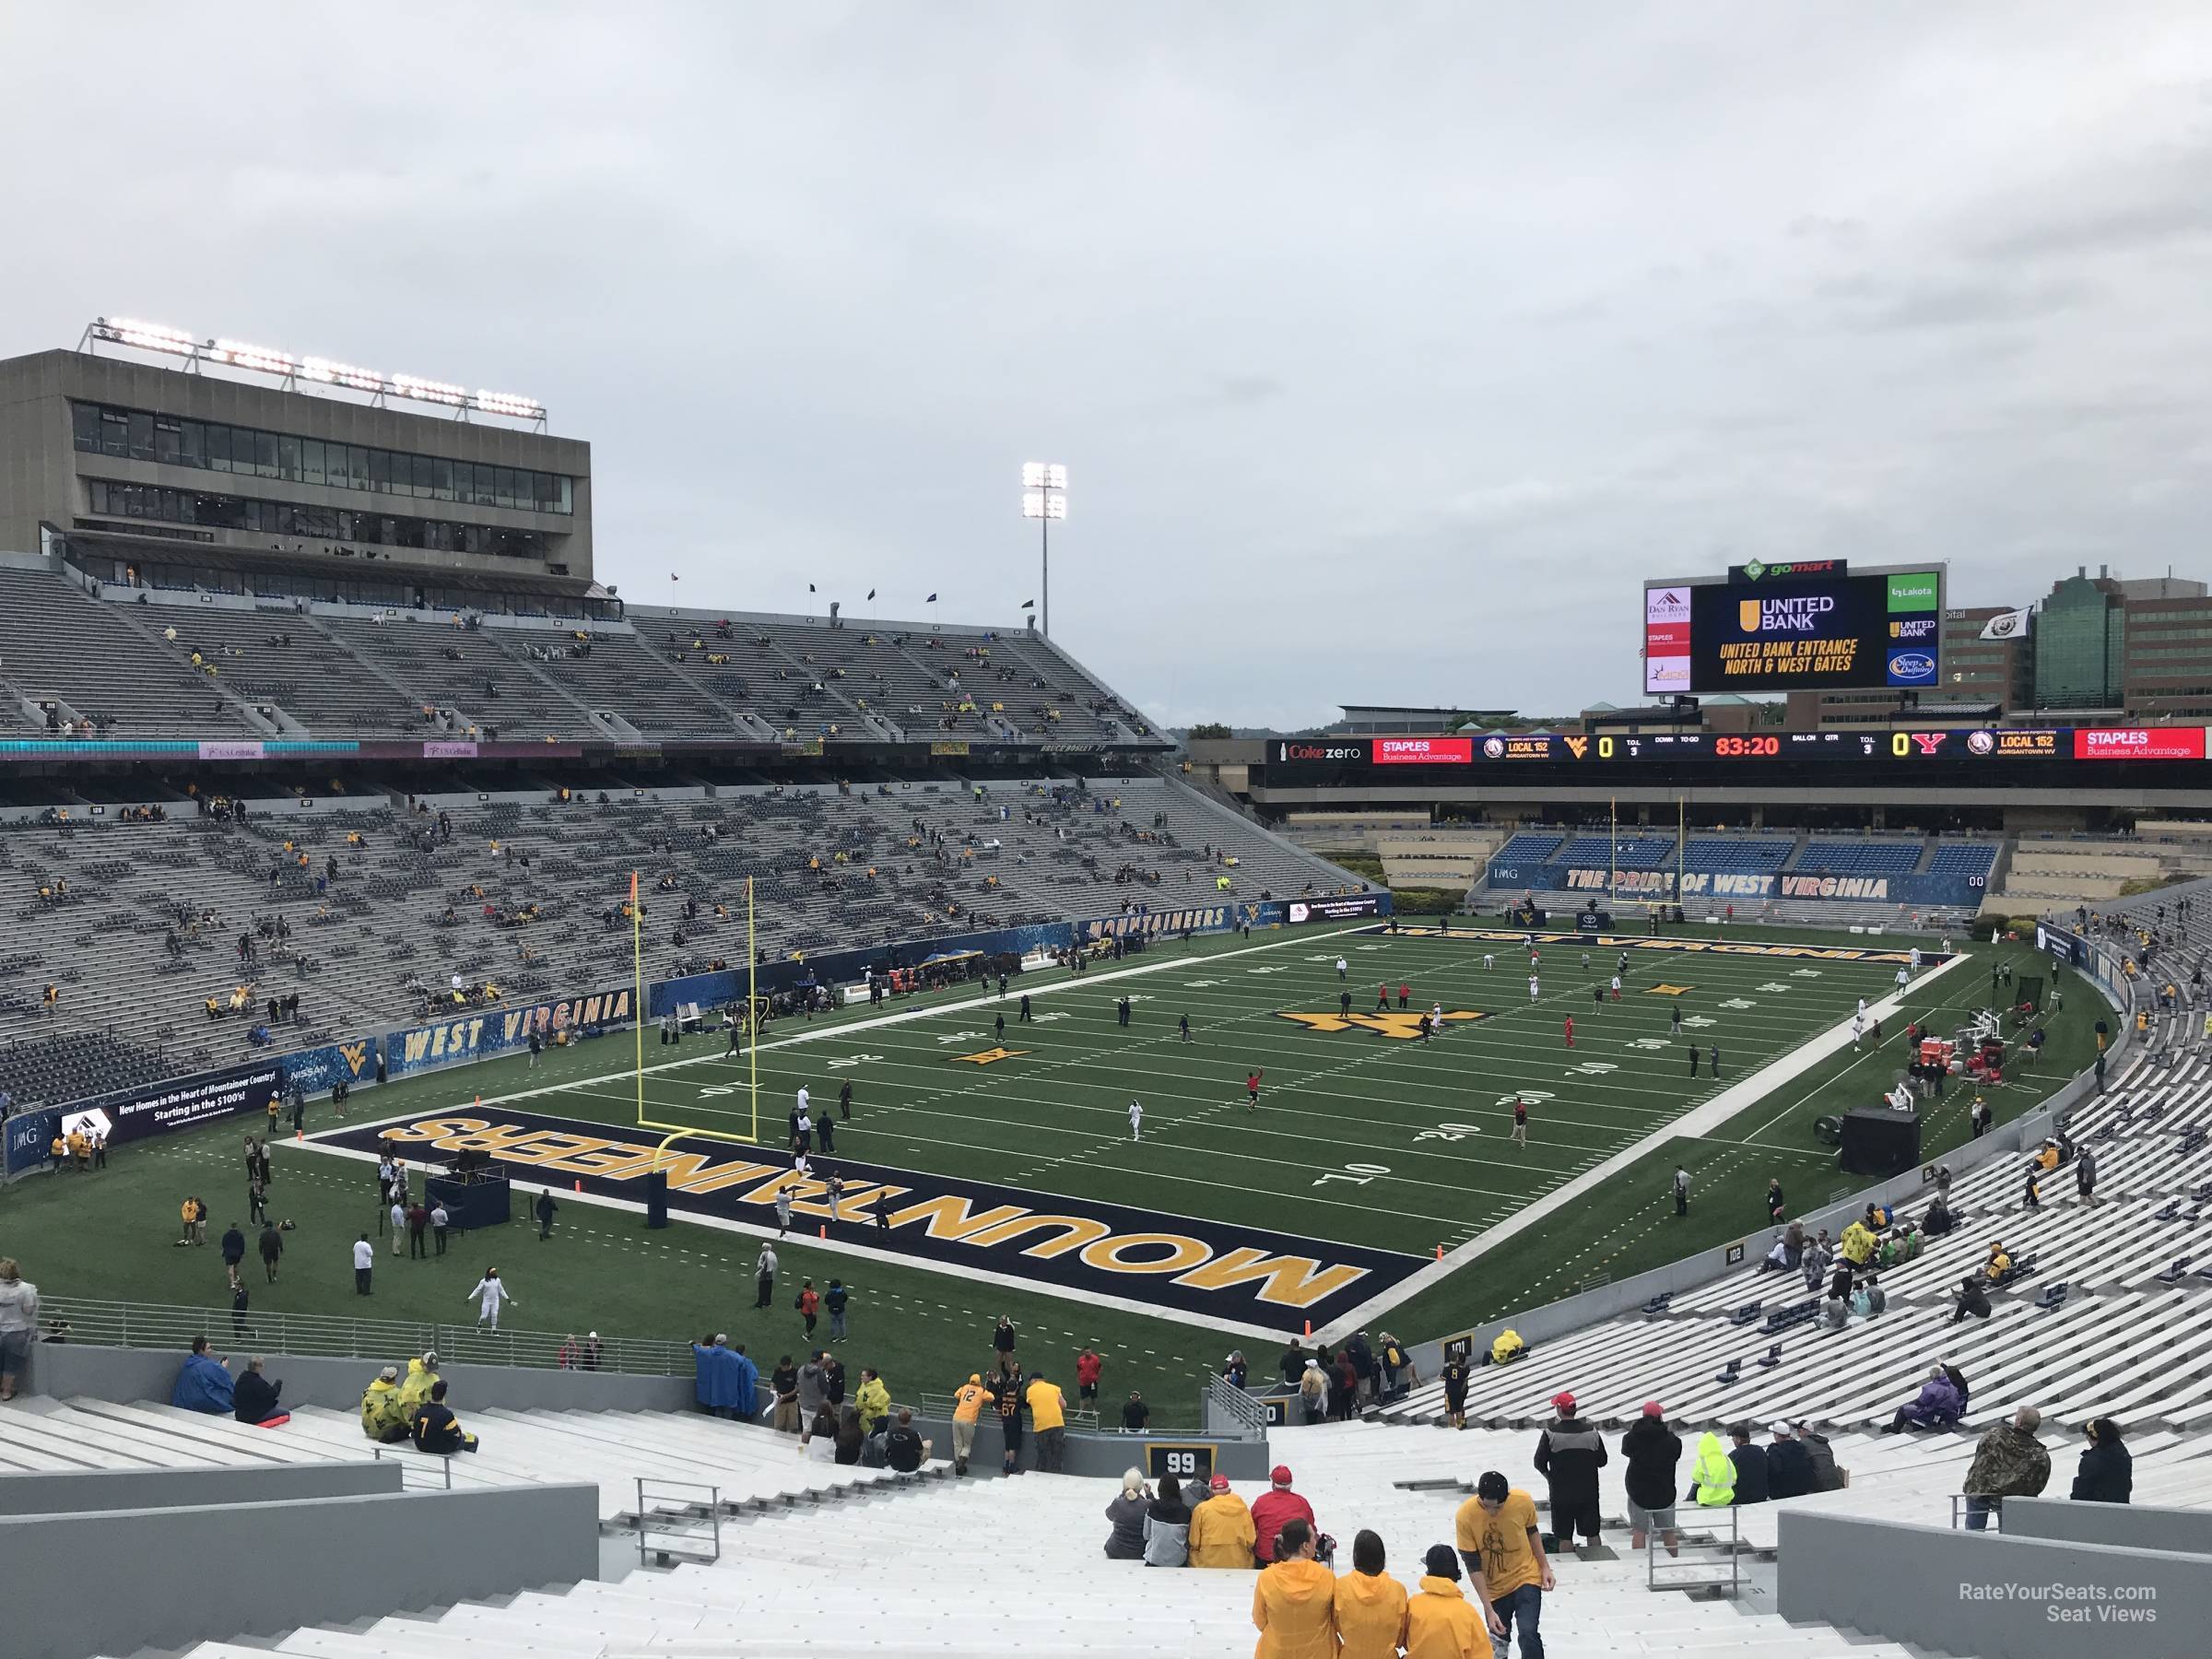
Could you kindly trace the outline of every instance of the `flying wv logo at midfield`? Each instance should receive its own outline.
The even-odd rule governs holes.
[[[1317,1032],[1339,1032],[1358,1028],[1389,1040],[1411,1040],[1419,1036],[1420,1011],[1396,1011],[1368,1013],[1301,1012],[1278,1011],[1278,1016]],[[1474,1021],[1488,1017],[1481,1011],[1448,1010],[1441,1016],[1445,1023]]]

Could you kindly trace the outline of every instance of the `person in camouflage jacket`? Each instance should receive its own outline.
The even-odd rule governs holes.
[[[2051,1476],[2051,1461],[2048,1452],[2036,1437],[2041,1413],[2032,1406],[2021,1406],[2011,1418],[1989,1430],[1980,1441],[1962,1488],[1966,1498],[1966,1526],[1971,1530],[1985,1530],[1989,1514],[2001,1507],[2001,1500],[2007,1496],[2035,1497],[2042,1492]]]

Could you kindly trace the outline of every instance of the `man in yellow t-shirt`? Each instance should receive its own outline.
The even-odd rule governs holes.
[[[1543,1547],[1537,1512],[1527,1491],[1511,1488],[1503,1474],[1491,1470],[1479,1477],[1476,1496],[1459,1507],[1455,1523],[1456,1543],[1471,1579],[1473,1598],[1486,1609],[1486,1622],[1496,1640],[1497,1659],[1506,1659],[1512,1630],[1517,1626],[1523,1659],[1541,1659],[1543,1649],[1539,1628],[1543,1593],[1556,1588],[1553,1571]]]
[[[988,1391],[982,1385],[980,1374],[971,1373],[967,1382],[955,1394],[954,1426],[955,1475],[965,1475],[982,1405],[988,1397]]]
[[[1061,1389],[1038,1371],[1025,1390],[1025,1401],[1030,1412],[1032,1430],[1036,1438],[1036,1467],[1038,1472],[1061,1472],[1065,1440],[1065,1398]]]

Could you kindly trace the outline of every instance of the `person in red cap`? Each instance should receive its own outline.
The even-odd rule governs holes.
[[[1292,1490],[1292,1474],[1287,1465],[1277,1465],[1270,1472],[1271,1489],[1251,1504],[1251,1512],[1254,1534],[1254,1556],[1263,1565],[1275,1559],[1275,1542],[1286,1523],[1293,1519],[1302,1520],[1318,1534],[1319,1529],[1312,1510],[1305,1499]]]
[[[1534,1467],[1548,1482],[1550,1530],[1555,1547],[1577,1548],[1577,1537],[1594,1548],[1600,1533],[1599,1471],[1608,1463],[1608,1453],[1598,1431],[1577,1416],[1575,1395],[1564,1391],[1552,1398],[1557,1417],[1543,1429],[1533,1458]]]

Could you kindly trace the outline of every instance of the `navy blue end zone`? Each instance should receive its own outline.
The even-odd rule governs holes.
[[[671,1212],[773,1228],[777,1191],[790,1188],[794,1218],[829,1227],[830,1238],[884,1250],[953,1272],[982,1268],[1066,1292],[1100,1295],[1225,1321],[1294,1330],[1309,1318],[1317,1327],[1402,1282],[1425,1265],[1423,1257],[840,1159],[833,1165],[846,1184],[836,1218],[831,1218],[825,1159],[810,1178],[797,1177],[783,1153],[679,1137],[667,1162]],[[380,1125],[347,1126],[308,1136],[308,1144],[364,1154],[388,1149],[415,1165],[443,1165],[462,1150],[482,1150],[507,1167],[512,1177],[641,1203],[659,1135],[653,1132],[492,1105],[415,1115]],[[888,1229],[877,1226],[876,1211],[888,1204]]]

